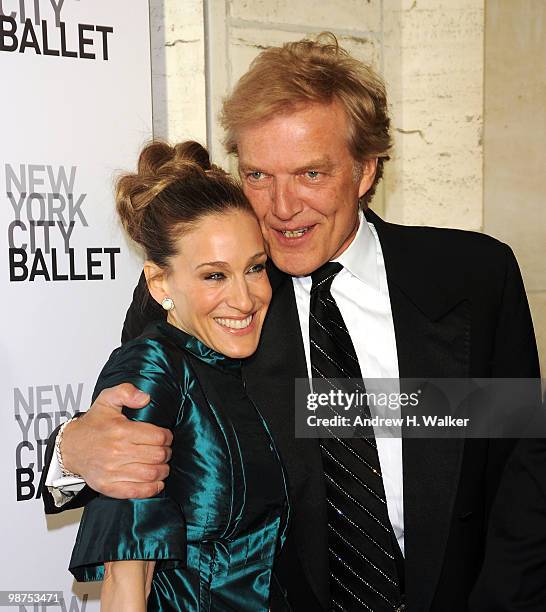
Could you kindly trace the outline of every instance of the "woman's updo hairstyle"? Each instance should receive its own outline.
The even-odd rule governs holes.
[[[178,238],[206,215],[241,210],[254,214],[251,206],[241,188],[230,176],[217,166],[211,165],[207,150],[197,142],[189,141],[172,146],[160,141],[154,141],[146,146],[140,154],[137,172],[124,174],[118,180],[116,186],[116,208],[122,223],[130,238],[143,247],[147,258],[162,268],[168,268],[170,258],[177,254],[176,243]]]

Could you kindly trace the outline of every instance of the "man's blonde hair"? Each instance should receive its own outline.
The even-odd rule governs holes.
[[[387,158],[391,144],[385,87],[383,81],[370,66],[354,58],[338,44],[336,37],[330,33],[321,33],[315,41],[306,39],[266,49],[252,62],[249,69],[239,80],[230,96],[224,102],[220,120],[226,132],[225,145],[227,152],[238,155],[238,136],[241,130],[281,114],[289,113],[304,104],[338,102],[345,111],[348,122],[348,146],[356,164],[368,159],[379,158],[374,183],[363,199],[364,207],[368,204],[383,173],[383,163]]]

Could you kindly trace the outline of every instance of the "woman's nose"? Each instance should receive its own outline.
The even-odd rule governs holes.
[[[248,287],[246,280],[239,279],[235,279],[230,288],[228,299],[228,305],[244,313],[251,312],[254,306],[254,301],[253,296]]]

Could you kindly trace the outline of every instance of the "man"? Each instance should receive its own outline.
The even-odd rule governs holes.
[[[370,69],[341,50],[333,37],[317,42],[303,41],[264,51],[237,84],[223,111],[227,150],[237,155],[242,185],[258,216],[274,267],[269,271],[274,295],[257,353],[244,365],[247,388],[267,420],[287,468],[292,509],[292,530],[276,565],[276,578],[294,610],[409,610],[413,612],[463,612],[482,563],[487,517],[512,442],[487,440],[378,439],[357,445],[346,441],[326,443],[294,437],[294,380],[327,371],[327,378],[361,373],[365,378],[458,377],[537,377],[538,362],[530,315],[518,268],[510,248],[486,236],[462,231],[402,227],[385,223],[367,208],[381,174],[390,145],[386,97],[381,80]],[[98,490],[115,497],[143,497],[157,494],[168,471],[170,433],[141,424],[128,423],[119,413],[121,404],[136,407],[147,401],[127,386],[104,393],[87,414],[68,425],[56,446],[67,470],[84,475],[89,486],[62,507],[80,506]],[[126,318],[123,340],[136,336],[157,310],[139,310],[141,286]],[[321,351],[321,343],[333,338],[332,321],[340,329],[346,344]],[[47,512],[59,511],[48,491],[43,492]],[[332,350],[338,350],[335,359],[319,360]],[[55,437],[51,438],[46,461],[52,456]]]

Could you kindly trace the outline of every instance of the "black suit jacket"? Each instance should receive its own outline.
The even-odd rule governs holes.
[[[384,256],[397,345],[400,378],[439,377],[539,377],[538,358],[530,314],[519,269],[510,247],[481,234],[454,230],[400,226],[384,222],[370,210],[365,215],[376,227]],[[514,445],[511,440],[403,439],[403,457],[406,597],[410,612],[465,612],[468,598],[482,564],[487,520],[505,463]],[[248,359],[244,369],[248,390],[266,418],[279,447],[288,472],[293,515],[290,535],[276,566],[276,574],[296,611],[328,610],[328,580],[326,498],[319,442],[294,438],[294,379],[307,377],[304,351],[291,277],[272,269],[270,273],[273,297],[257,352]],[[142,308],[142,287],[137,289],[125,323],[123,340],[138,335],[148,320],[163,315],[153,302]],[[46,511],[54,509],[45,492]],[[78,497],[68,507],[79,506]]]
[[[545,612],[546,605],[546,439],[521,439],[508,462],[491,513],[484,564],[472,596],[470,607],[471,612]],[[542,421],[538,426],[544,435],[544,410],[542,410]]]

